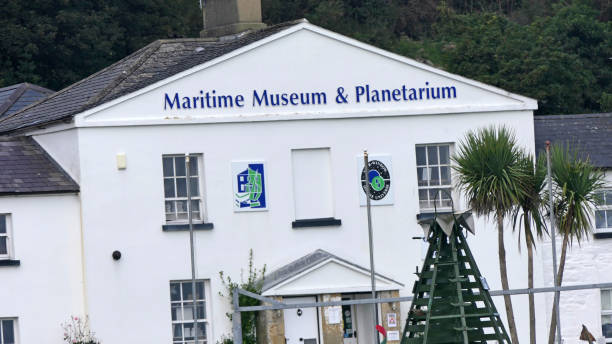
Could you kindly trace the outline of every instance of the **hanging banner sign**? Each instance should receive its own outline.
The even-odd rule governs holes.
[[[234,211],[263,211],[268,210],[266,194],[265,167],[265,162],[233,161],[232,166]]]
[[[366,187],[369,187],[371,205],[392,205],[394,200],[394,195],[392,185],[392,161],[390,155],[369,155],[369,167],[367,173],[364,166],[363,156],[357,157],[357,163],[360,182],[359,195],[360,193],[360,206],[366,206]]]

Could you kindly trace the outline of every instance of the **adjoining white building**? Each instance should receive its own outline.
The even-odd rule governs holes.
[[[612,118],[612,113],[595,114],[566,115],[556,116],[535,116],[535,124],[536,146],[540,152],[546,140],[578,149],[581,155],[589,158],[593,165],[603,169],[605,176],[605,182],[607,187],[601,195],[601,203],[594,211],[593,236],[580,243],[575,243],[568,251],[563,281],[563,285],[601,283],[608,283],[612,281],[612,269],[609,263],[612,259]],[[589,290],[567,292],[561,293],[560,306],[562,317],[562,336],[570,342],[578,338],[583,324],[597,337],[604,336],[607,342],[612,342],[612,290],[589,289]],[[542,258],[544,280],[547,285],[553,284],[551,241],[549,237],[542,245]],[[548,313],[552,307],[552,293],[547,299]],[[558,248],[559,256],[562,239],[558,237]]]
[[[126,58],[24,110],[0,120],[0,131],[7,142],[20,141],[43,149],[53,160],[48,170],[63,174],[63,181],[74,181],[66,194],[22,196],[12,192],[0,194],[0,210],[10,234],[10,254],[0,257],[0,265],[21,265],[0,268],[0,316],[19,343],[62,343],[61,323],[72,314],[87,314],[98,337],[105,343],[187,343],[192,333],[191,307],[190,258],[187,216],[185,154],[191,155],[190,185],[195,189],[192,206],[195,211],[197,296],[202,308],[197,315],[205,342],[214,343],[232,331],[226,313],[232,310],[218,272],[239,279],[248,262],[249,249],[254,252],[256,266],[266,265],[269,272],[263,293],[290,302],[309,300],[333,300],[368,297],[369,281],[368,241],[361,170],[363,149],[368,149],[378,182],[373,209],[375,257],[379,295],[411,296],[415,266],[422,265],[423,243],[412,238],[423,234],[416,218],[433,212],[434,202],[439,210],[464,210],[467,206],[454,186],[450,158],[466,130],[501,124],[515,131],[520,146],[534,152],[534,100],[454,75],[354,40],[300,20],[261,29],[259,1],[236,1],[238,10],[205,31],[227,35],[219,38],[161,40],[153,43]],[[361,343],[371,329],[367,307],[347,308],[339,318],[327,309],[280,312],[266,315],[268,323],[258,333],[265,343]],[[500,289],[495,226],[488,219],[476,218],[477,236],[468,239],[481,269],[492,289]],[[509,230],[506,235],[510,288],[523,288],[527,285],[526,256],[518,251],[518,237]],[[381,305],[382,318],[395,313],[396,322],[382,321],[388,331],[401,331],[408,305]],[[520,339],[528,338],[527,296],[513,297]],[[544,341],[548,324],[545,315],[538,318],[538,339]],[[208,0],[208,16],[215,9],[221,14],[225,2]],[[549,311],[545,296],[536,297],[539,314]],[[544,286],[543,264],[537,264],[536,286]],[[0,145],[1,175],[12,160],[2,160],[7,144]],[[438,190],[450,190],[451,199],[433,199]],[[497,298],[497,308],[503,313],[503,299]]]

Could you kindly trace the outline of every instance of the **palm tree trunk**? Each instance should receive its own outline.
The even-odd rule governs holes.
[[[563,242],[561,255],[560,262],[558,269],[557,278],[559,286],[561,285],[563,277],[564,268],[566,257],[567,250],[569,239],[569,234],[565,233]],[[553,304],[553,309],[551,318],[551,325],[549,331],[549,344],[554,344],[555,338],[555,333],[557,324],[557,320],[555,315],[557,311],[556,304]]]
[[[497,219],[498,233],[498,247],[500,271],[501,276],[502,290],[509,290],[509,286],[507,274],[506,258],[506,254],[505,250],[503,232],[503,216],[498,212],[496,219]],[[513,310],[512,302],[510,295],[504,295],[505,306],[508,322],[509,331],[511,336],[511,340],[513,344],[519,344],[517,333]]]
[[[531,235],[530,219],[528,213],[524,213],[524,224],[526,240],[528,256],[528,289],[534,289],[533,276],[533,239]],[[530,334],[530,344],[536,344],[536,326],[535,307],[534,294],[529,294],[528,298],[529,304],[529,312]]]

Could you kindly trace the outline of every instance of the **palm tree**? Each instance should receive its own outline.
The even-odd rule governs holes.
[[[588,158],[582,159],[576,151],[572,151],[569,147],[554,145],[551,150],[551,162],[552,178],[555,186],[554,199],[555,216],[557,228],[563,239],[560,261],[557,273],[557,284],[561,285],[565,265],[568,246],[575,240],[579,242],[588,237],[592,229],[591,221],[592,211],[596,205],[597,198],[596,194],[602,190],[604,174],[591,164]],[[553,344],[555,339],[556,319],[556,305],[554,305],[549,333],[549,344]]]
[[[533,250],[535,246],[535,237],[541,238],[545,229],[545,222],[542,215],[542,211],[544,203],[542,195],[545,186],[546,170],[545,160],[542,155],[534,164],[533,156],[527,155],[521,158],[519,165],[523,170],[524,180],[521,184],[522,192],[517,194],[518,198],[518,202],[515,208],[512,216],[514,229],[521,226],[521,219],[523,224],[523,231],[519,233],[519,240],[521,233],[524,233],[528,256],[528,289],[534,289],[533,274]],[[530,344],[536,344],[536,324],[534,294],[529,294]]]
[[[514,134],[505,127],[489,127],[480,129],[475,132],[468,132],[461,142],[457,153],[453,158],[455,165],[454,169],[458,172],[458,184],[464,192],[471,207],[478,215],[493,215],[497,223],[498,235],[498,250],[501,280],[503,290],[509,290],[503,232],[505,216],[510,214],[518,199],[517,193],[522,192],[521,184],[524,179],[524,172],[519,163],[523,154],[521,149],[517,147]],[[518,344],[518,339],[511,299],[509,295],[504,295],[505,306],[512,343]]]

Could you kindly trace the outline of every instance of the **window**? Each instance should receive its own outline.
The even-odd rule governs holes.
[[[602,323],[602,333],[605,338],[607,343],[612,343],[612,290],[601,290],[601,307],[602,311],[601,315]]]
[[[292,150],[292,162],[293,184],[295,207],[295,217],[300,220],[305,219],[310,219],[331,218],[334,216],[332,191],[331,168],[330,151],[328,147],[318,149],[300,149]]]
[[[10,251],[11,246],[10,239],[10,219],[9,215],[3,214],[0,217],[0,259],[10,259],[11,255],[11,249]]]
[[[434,204],[437,209],[451,207],[451,193],[452,189],[451,180],[450,153],[450,144],[434,144],[430,145],[420,145],[416,146],[417,175],[418,179],[419,199],[420,209],[434,210]]]
[[[0,319],[0,344],[16,344],[15,323],[14,319]]]
[[[167,222],[184,222],[188,221],[187,190],[186,163],[185,155],[163,155],[163,162],[164,189],[165,199],[165,213]],[[198,155],[190,155],[190,180],[192,216],[194,220],[202,220],[201,206],[202,200],[200,190],[200,177],[199,160]]]
[[[192,281],[171,281],[170,286],[171,314],[172,320],[173,344],[193,343],[194,337],[193,302]],[[198,336],[198,343],[207,343],[206,332],[207,321],[206,314],[205,288],[203,279],[196,281],[196,313]]]
[[[595,222],[596,232],[603,232],[612,231],[612,189],[606,190],[597,194],[598,201],[597,202],[598,204],[595,211]]]

